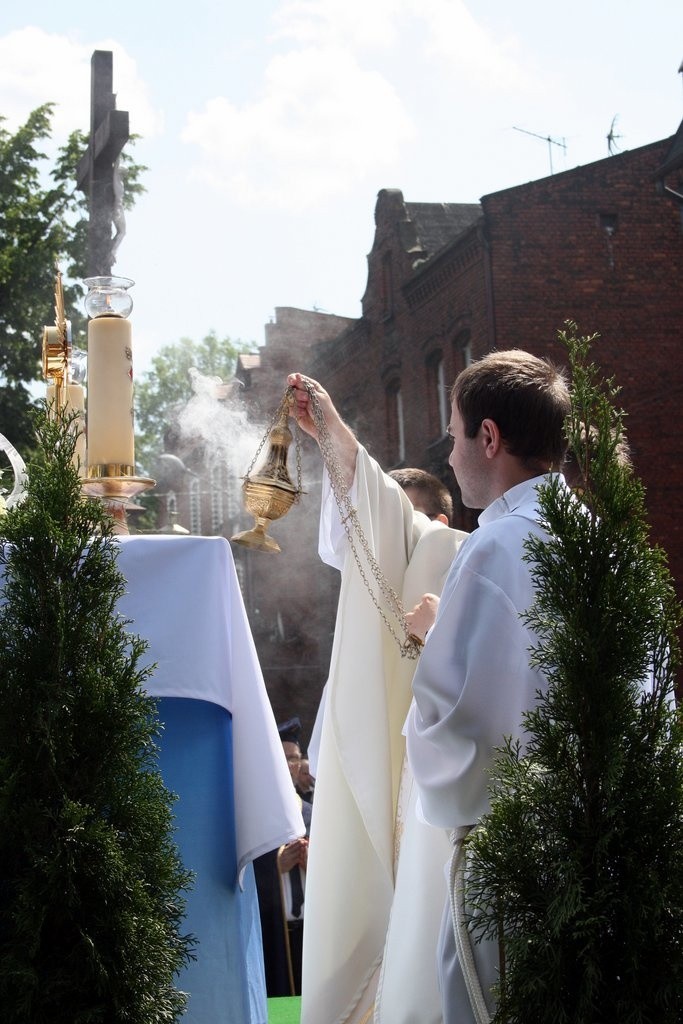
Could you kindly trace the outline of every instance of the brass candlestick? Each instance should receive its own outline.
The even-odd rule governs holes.
[[[88,289],[84,305],[89,317],[88,340],[89,386],[88,405],[89,426],[88,439],[88,464],[81,488],[85,495],[99,498],[115,521],[115,532],[121,534],[129,533],[127,512],[142,508],[134,502],[135,496],[155,485],[155,480],[136,475],[134,461],[134,440],[132,418],[132,354],[129,331],[120,330],[132,310],[133,303],[128,289],[134,284],[130,279],[110,276],[86,278]],[[119,460],[110,462],[103,452],[111,458]]]
[[[99,498],[115,521],[115,534],[129,534],[127,518],[128,511],[141,509],[133,500],[135,496],[154,486],[156,481],[154,479],[135,476],[131,471],[133,467],[121,466],[117,464],[106,466],[88,467],[89,476],[81,480],[81,490],[86,495]]]
[[[61,272],[57,269],[55,284],[55,327],[44,327],[42,343],[42,359],[43,373],[47,382],[55,387],[54,416],[61,414],[65,399],[65,393],[69,375],[69,362],[71,354],[71,343],[69,327],[65,317],[62,277]]]
[[[294,485],[289,475],[287,467],[287,453],[293,437],[287,423],[289,409],[292,403],[291,389],[287,389],[270,429],[264,437],[244,478],[243,491],[245,508],[255,517],[255,524],[251,529],[234,535],[231,539],[241,545],[254,549],[276,553],[282,551],[279,545],[266,531],[270,523],[286,514],[294,503],[298,502],[301,492],[300,458],[298,461],[298,484]],[[249,475],[267,438],[269,442],[269,450],[264,464],[253,477]]]
[[[82,391],[80,380],[81,370],[71,365],[76,361],[71,344],[70,324],[66,321],[61,273],[57,270],[55,289],[55,327],[44,327],[42,352],[43,372],[49,388],[54,388],[54,398],[51,404],[51,414],[56,417],[73,416],[78,410],[73,408],[71,393],[76,390]],[[154,479],[135,476],[135,465],[115,463],[90,464],[88,454],[88,464],[75,453],[82,476],[81,485],[83,494],[100,499],[115,520],[115,533],[128,533],[127,511],[141,508],[131,500],[139,493],[154,486]],[[125,290],[132,284],[128,279],[110,278],[87,279],[90,290],[86,299],[86,311],[94,317],[104,309],[121,316],[126,316],[133,304]],[[74,417],[74,429],[78,435],[84,434],[78,417]]]

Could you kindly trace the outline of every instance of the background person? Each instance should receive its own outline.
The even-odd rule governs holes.
[[[428,519],[438,521],[447,526],[452,526],[453,516],[453,499],[447,487],[435,475],[414,466],[389,471],[388,475],[400,485],[408,497],[413,507],[426,515]]]
[[[304,757],[301,762],[296,787],[297,792],[304,803],[312,804],[315,790],[315,778],[311,771],[309,759]]]
[[[254,869],[259,902],[267,997],[301,994],[301,981],[306,870],[308,859],[308,838],[310,830],[311,805],[299,799],[307,835],[254,859]],[[278,726],[278,730],[294,787],[296,788],[303,759],[299,740],[301,729],[300,719],[296,717]]]

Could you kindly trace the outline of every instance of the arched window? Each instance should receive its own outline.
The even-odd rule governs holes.
[[[472,356],[471,337],[469,329],[458,334],[454,340],[453,347],[456,375],[472,363]]]
[[[400,384],[397,380],[387,387],[385,395],[386,402],[387,430],[389,459],[392,464],[402,464],[405,460],[405,431],[403,403]]]
[[[177,505],[177,497],[175,491],[168,491],[166,498],[166,505],[167,523],[172,524],[175,519],[178,510]]]
[[[190,519],[190,530],[191,534],[197,535],[201,534],[201,502],[200,483],[199,478],[195,477],[190,480],[189,489]]]
[[[219,463],[212,467],[211,474],[211,492],[210,496],[211,504],[211,532],[214,534],[220,533],[223,525],[223,476],[222,467]]]
[[[446,435],[450,417],[449,387],[446,378],[443,355],[441,351],[437,351],[430,356],[427,361],[429,434],[433,441]]]

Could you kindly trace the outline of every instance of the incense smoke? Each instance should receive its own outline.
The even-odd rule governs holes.
[[[193,366],[189,373],[193,393],[186,405],[177,414],[176,426],[179,444],[186,467],[192,472],[201,476],[212,490],[220,490],[226,498],[224,509],[227,520],[234,525],[243,515],[241,495],[242,480],[248,469],[266,428],[248,421],[246,407],[239,397],[240,383],[236,378],[227,382],[218,377],[204,375]]]

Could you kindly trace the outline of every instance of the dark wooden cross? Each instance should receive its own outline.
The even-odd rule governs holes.
[[[115,109],[116,98],[113,92],[113,56],[111,51],[95,50],[91,62],[91,111],[89,145],[77,167],[77,187],[87,195],[89,208],[87,276],[110,276],[117,246],[124,231],[121,182],[117,164],[118,158],[129,137],[129,113]],[[112,233],[112,224],[116,229],[116,237]]]

